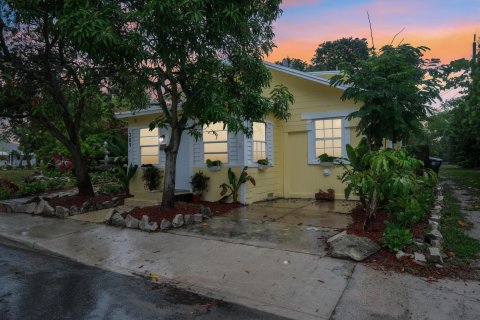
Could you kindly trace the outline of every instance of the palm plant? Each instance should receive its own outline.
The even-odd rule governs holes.
[[[138,168],[138,165],[136,165],[130,164],[128,167],[119,165],[117,168],[116,175],[117,178],[121,184],[124,190],[127,197],[130,196],[130,191],[129,187],[130,181],[135,175]]]
[[[256,183],[254,178],[247,173],[248,167],[245,166],[241,172],[238,179],[233,171],[229,168],[228,172],[228,176],[229,184],[225,183],[221,184],[219,188],[222,188],[220,195],[224,197],[219,201],[224,201],[231,196],[233,197],[233,202],[238,203],[239,192],[241,185],[248,181],[250,181],[255,187]]]

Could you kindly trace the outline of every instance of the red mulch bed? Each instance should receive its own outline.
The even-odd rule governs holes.
[[[159,205],[134,209],[134,210],[129,213],[133,218],[141,219],[143,215],[147,215],[149,217],[149,221],[154,222],[160,223],[162,219],[166,219],[172,221],[174,217],[178,214],[195,214],[202,205],[211,209],[213,215],[215,216],[224,214],[236,208],[243,207],[244,205],[237,203],[226,203],[214,202],[200,201],[202,202],[194,203],[178,202],[175,204],[175,208],[163,210],[161,208]],[[128,213],[124,213],[123,216],[125,217]]]
[[[112,200],[113,196],[100,194],[93,197],[77,195],[69,196],[62,197],[53,199],[47,202],[54,208],[57,206],[62,206],[68,208],[75,206],[79,208],[87,201],[94,203],[101,203]],[[116,196],[119,197],[121,196]]]
[[[442,278],[469,279],[475,279],[475,271],[467,266],[449,265],[447,260],[443,268],[438,268],[434,265],[428,264],[424,266],[417,264],[410,258],[406,258],[399,261],[394,254],[383,247],[379,252],[365,260],[365,264],[375,269],[384,271],[405,272],[422,277],[426,278],[427,281],[435,281]],[[370,226],[368,230],[363,230],[363,225],[366,215],[360,204],[352,211],[353,223],[346,228],[347,233],[369,238],[381,245],[381,239],[386,226],[384,222],[389,218],[386,212],[381,209],[377,214],[376,219]],[[427,231],[428,224],[426,219],[413,226],[414,238],[423,239]],[[411,246],[407,246],[404,251],[413,253]]]

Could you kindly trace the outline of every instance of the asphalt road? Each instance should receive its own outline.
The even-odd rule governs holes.
[[[138,277],[130,277],[83,265],[64,259],[29,250],[0,243],[0,319],[50,319],[113,319],[117,320],[128,319],[242,319],[279,319],[278,317],[224,302],[200,296],[174,287],[155,284]]]

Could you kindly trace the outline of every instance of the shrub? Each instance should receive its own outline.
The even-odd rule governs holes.
[[[191,179],[190,183],[192,187],[192,191],[198,193],[196,194],[200,194],[208,188],[208,182],[210,178],[203,173],[204,172],[199,171],[192,176]]]
[[[47,185],[46,183],[41,181],[36,181],[38,182],[34,182],[22,185],[19,189],[17,193],[17,196],[21,197],[26,196],[33,195],[45,192],[47,189]]]
[[[144,172],[142,178],[144,181],[145,188],[151,191],[156,190],[158,190],[163,173],[157,168],[151,165],[143,167]]]
[[[124,187],[122,185],[114,183],[109,183],[105,184],[100,187],[98,192],[103,194],[112,195],[116,195],[121,193],[124,191]]]
[[[337,159],[335,158],[337,157],[329,156],[328,154],[324,153],[319,156],[318,157],[319,162],[332,162]]]
[[[129,190],[130,181],[135,175],[138,168],[138,166],[136,165],[131,164],[128,166],[118,165],[115,174],[117,179],[120,183],[121,184],[126,195],[126,196],[130,196],[130,188]]]
[[[0,200],[6,200],[10,198],[11,196],[11,194],[8,189],[4,186],[0,184]]]
[[[387,222],[387,226],[385,230],[384,229],[384,234],[382,239],[382,243],[390,250],[394,252],[397,252],[403,249],[405,245],[410,244],[413,238],[413,235],[411,230],[392,223]]]
[[[220,166],[222,165],[222,161],[218,160],[215,160],[213,161],[209,159],[207,159],[206,162],[207,167],[211,167]]]
[[[115,182],[118,180],[115,172],[105,170],[107,171],[99,171],[90,173],[91,180],[93,184],[107,183],[111,182]]]
[[[269,159],[259,159],[257,162],[258,164],[267,166],[268,165],[270,164],[268,160]]]
[[[0,186],[5,189],[5,191],[9,193],[11,195],[15,194],[19,189],[19,188],[18,184],[7,178],[4,178],[0,179]]]

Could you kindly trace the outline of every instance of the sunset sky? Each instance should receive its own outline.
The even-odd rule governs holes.
[[[405,27],[404,31],[398,36],[395,43],[401,41],[415,45],[424,45],[431,48],[430,57],[440,58],[444,63],[460,58],[470,58],[472,53],[472,42],[474,33],[480,34],[480,0],[301,0],[284,0],[282,6],[284,13],[275,24],[276,43],[277,47],[267,60],[274,62],[288,56],[310,61],[318,44],[324,41],[337,39],[343,37],[353,37],[366,38],[371,45],[369,26],[366,11],[370,13],[373,28],[375,45],[377,48],[385,44],[389,44],[396,33]]]

